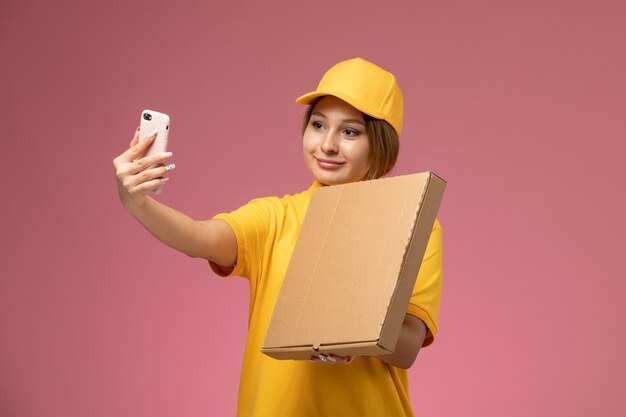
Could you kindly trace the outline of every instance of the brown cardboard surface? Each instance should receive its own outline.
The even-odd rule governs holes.
[[[378,355],[392,352],[395,346],[446,183],[432,172],[417,174],[318,188],[314,192],[275,307],[262,350],[266,354],[277,359],[307,359],[320,353],[331,353],[343,356]]]

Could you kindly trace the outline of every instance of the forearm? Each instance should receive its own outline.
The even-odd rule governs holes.
[[[396,346],[393,353],[388,355],[382,355],[377,358],[386,363],[400,368],[407,369],[413,364],[424,341],[426,334],[426,325],[418,318],[407,314],[404,321]]]
[[[175,249],[192,257],[208,258],[209,236],[206,235],[211,232],[200,222],[194,220],[186,215],[151,198],[147,197],[144,203],[137,208],[127,210],[136,219],[153,235],[162,242]]]
[[[163,187],[168,179],[165,161],[173,155],[170,151],[148,156],[144,156],[156,137],[156,133],[145,139],[139,140],[139,129],[137,129],[128,149],[113,160],[120,201],[129,213],[134,217],[152,234],[163,243],[192,257],[201,257],[226,267],[235,263],[237,251],[237,243],[231,228],[226,223],[212,220],[204,221],[197,221],[149,197],[146,193]]]

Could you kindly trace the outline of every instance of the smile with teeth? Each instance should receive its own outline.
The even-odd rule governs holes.
[[[341,162],[327,159],[319,158],[316,157],[317,164],[322,168],[327,169],[336,169],[341,167],[345,162]]]

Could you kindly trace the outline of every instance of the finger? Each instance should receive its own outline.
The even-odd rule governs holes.
[[[171,152],[164,152],[159,154],[144,157],[137,159],[130,164],[127,172],[132,175],[134,175],[145,170],[162,164],[173,155]]]
[[[345,364],[350,363],[353,359],[353,357],[349,356],[344,357],[331,354],[325,355],[327,354],[321,354],[318,356],[314,356],[310,357],[309,361],[313,363],[334,364]]]
[[[349,356],[343,356],[331,354],[328,356],[331,356],[336,359],[339,360],[348,360],[348,359],[353,357]]]
[[[353,359],[353,357],[349,356],[341,356],[337,355],[331,354],[327,357],[328,362],[339,364],[345,364],[350,363]]]
[[[133,181],[137,184],[139,184],[156,179],[164,178],[169,171],[167,167],[162,165],[157,167],[147,169],[137,174],[133,177]]]
[[[146,168],[136,173],[136,162],[131,163],[125,163],[122,168],[117,170],[116,175],[119,183],[131,194],[140,184],[157,179],[164,178],[168,172],[172,171],[175,167],[175,164],[170,164],[166,166],[162,164],[156,164]]]
[[[129,147],[119,158],[123,162],[130,162],[143,156],[148,148],[154,141],[156,137],[156,129],[153,134],[149,135],[147,138],[140,140],[138,139],[137,143]]]
[[[318,354],[320,355],[310,357],[310,361],[316,363],[326,363],[328,355],[324,354]]]
[[[140,129],[138,126],[129,145],[131,147],[137,144],[139,140]]]
[[[158,178],[150,181],[144,182],[138,185],[134,188],[133,193],[144,193],[150,191],[155,191],[155,190],[163,187],[168,180],[169,182],[169,176],[164,178]]]

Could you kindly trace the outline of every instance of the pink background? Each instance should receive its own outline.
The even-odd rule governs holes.
[[[66,416],[233,416],[247,319],[247,283],[241,279],[217,279],[202,260],[192,260],[161,245],[127,215],[117,200],[111,159],[125,149],[144,107],[166,112],[172,116],[171,148],[177,166],[161,200],[199,219],[238,207],[253,197],[299,192],[312,182],[300,157],[299,128],[303,108],[292,103],[295,97],[314,88],[323,72],[337,61],[361,55],[396,73],[407,100],[401,155],[395,175],[432,169],[450,182],[439,217],[445,230],[445,285],[438,341],[422,352],[410,372],[412,399],[418,416],[622,416],[626,414],[624,345],[626,216],[624,192],[626,141],[626,4],[622,1],[366,1],[266,2],[46,1],[3,0],[0,7],[2,165],[0,320],[0,415],[13,417]]]

